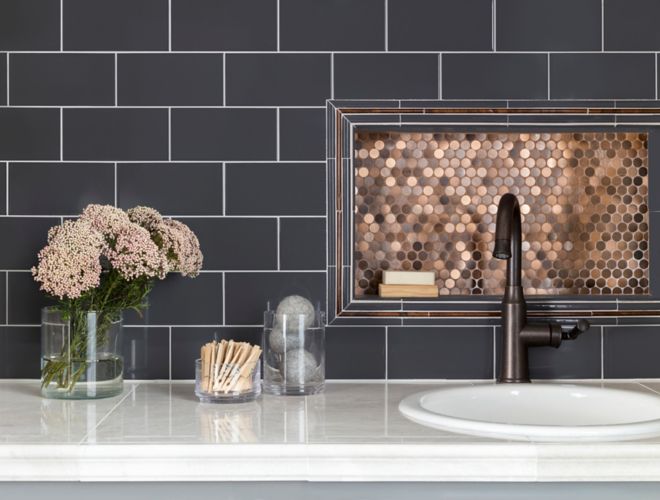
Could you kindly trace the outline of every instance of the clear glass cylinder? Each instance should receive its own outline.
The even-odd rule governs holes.
[[[81,311],[66,313],[55,307],[42,308],[41,340],[41,373],[42,395],[47,398],[64,399],[94,399],[114,396],[121,393],[123,388],[123,360],[121,354],[121,342],[122,326],[121,315],[113,314],[101,311]]]
[[[274,311],[266,311],[264,315],[263,350],[264,354],[263,385],[264,392],[277,395],[306,395],[321,392],[325,384],[325,314],[317,310],[312,314],[278,314]]]
[[[240,373],[241,366],[229,364],[224,365],[227,375],[226,379],[227,383],[225,388],[218,387],[214,388],[204,387],[202,371],[202,360],[198,358],[195,362],[195,393],[202,403],[239,403],[253,401],[261,394],[261,379],[260,364],[258,360],[251,373],[249,373],[245,380],[241,380]]]

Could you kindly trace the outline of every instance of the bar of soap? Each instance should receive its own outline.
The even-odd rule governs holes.
[[[439,292],[437,285],[388,285],[380,283],[379,286],[379,296],[385,298],[412,298],[437,297]]]
[[[391,271],[385,270],[383,273],[382,283],[388,285],[435,285],[435,272],[431,271]]]

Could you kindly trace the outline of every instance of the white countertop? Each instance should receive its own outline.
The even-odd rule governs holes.
[[[42,399],[37,381],[0,381],[0,481],[264,481],[268,480],[329,481],[660,481],[660,438],[628,442],[583,444],[516,442],[460,435],[427,428],[409,421],[400,415],[396,406],[405,395],[449,383],[373,382],[329,383],[324,394],[305,397],[263,396],[259,401],[238,405],[209,405],[197,403],[191,382],[171,383],[144,382],[126,383],[123,395],[111,399],[91,401],[66,401]],[[660,393],[660,382],[605,383],[605,386]]]

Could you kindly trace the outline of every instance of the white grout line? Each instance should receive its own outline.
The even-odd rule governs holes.
[[[60,161],[63,161],[63,152],[64,154],[63,145],[63,108],[60,108]]]
[[[6,98],[7,106],[11,105],[10,104],[10,69],[9,58],[10,58],[9,54],[6,54]]]
[[[9,311],[9,296],[8,281],[9,277],[8,273],[5,273],[5,324],[9,323],[8,319]]]
[[[325,106],[305,106],[283,105],[278,106],[272,105],[251,105],[232,106],[214,105],[174,106],[160,105],[156,106],[138,105],[123,105],[117,106],[113,105],[20,105],[12,106],[19,109],[23,108],[26,109],[61,109],[112,109],[118,107],[124,109],[141,109],[145,110],[164,109],[213,109],[220,110],[227,109],[250,110],[260,109],[264,110],[285,109],[303,109],[307,110],[314,109],[325,109]],[[640,100],[638,99],[629,99],[632,100]]]
[[[496,342],[497,336],[497,327],[493,326],[493,357],[492,361],[493,371],[493,380],[497,379],[497,341]]]
[[[168,108],[168,161],[172,161],[172,125],[171,127],[172,119],[172,108]]]
[[[492,5],[492,14],[491,12],[492,18],[492,51],[496,53],[496,16],[497,8],[496,4],[497,0],[493,0]]]
[[[226,163],[224,162],[220,165],[222,165],[222,216],[226,215],[226,200],[227,196],[226,195],[227,191],[226,186],[227,185],[226,178]]]
[[[438,99],[442,101],[442,58],[443,54],[439,52],[438,57]]]
[[[168,163],[178,164],[219,164],[223,162],[230,164],[242,165],[243,164],[247,165],[254,164],[279,166],[277,165],[296,164],[319,165],[325,164],[325,161],[315,160],[289,160],[278,162],[274,159],[270,160],[227,160],[223,159],[207,160],[187,159],[189,160],[173,160]],[[119,160],[118,163],[123,164],[162,164],[165,160]],[[87,163],[112,164],[117,160],[98,160],[88,159],[86,160],[68,160],[67,163]],[[61,160],[34,160],[7,160],[13,163],[59,163]]]
[[[389,346],[388,348],[389,340],[389,327],[385,325],[385,372],[384,376],[385,380],[389,380]]]
[[[168,331],[168,347],[169,345],[168,352],[168,374],[169,380],[172,380],[172,326],[169,326]]]
[[[234,55],[259,54],[298,54],[302,55],[319,54],[327,54],[331,52],[342,54],[383,54],[384,50],[362,50],[358,51],[342,50],[319,50],[315,51],[287,50],[278,51],[269,50],[255,51],[215,50],[199,51],[173,50],[171,54],[221,54],[225,53]],[[157,51],[138,51],[116,50],[97,51],[93,50],[67,50],[66,54],[163,54],[168,52],[163,50]],[[389,53],[396,54],[437,54],[438,50],[390,50]],[[551,52],[559,54],[597,54],[603,52],[599,50],[560,50]],[[646,54],[655,53],[657,50],[607,50],[607,53],[626,54]],[[33,50],[10,50],[5,52],[12,54],[53,54],[55,51]],[[546,54],[547,50],[508,50],[499,52],[509,54]],[[458,50],[450,53],[455,54],[484,54],[493,55],[493,50]]]
[[[117,207],[118,205],[118,198],[117,194],[118,188],[118,167],[116,161],[114,164],[114,206]]]
[[[223,107],[226,106],[227,102],[226,95],[226,61],[227,57],[226,53],[222,53],[222,68],[223,90],[223,96],[222,103]]]
[[[277,268],[278,272],[281,268],[281,263],[280,261],[281,257],[281,253],[280,246],[281,240],[280,236],[281,226],[280,217],[277,217],[276,222],[276,252]]]
[[[281,141],[280,132],[280,108],[276,108],[276,159],[279,163],[280,159],[280,139]]]
[[[548,53],[547,56],[547,99],[550,100],[550,53]]]
[[[10,166],[9,162],[5,162],[5,180],[6,184],[5,189],[6,193],[6,208],[5,206],[6,211],[6,215],[9,215],[9,208],[10,192],[9,190],[10,182],[9,170]]]
[[[389,51],[388,37],[389,39],[388,28],[388,15],[389,17],[388,8],[388,0],[384,0],[384,48],[385,52]]]
[[[63,50],[63,24],[64,10],[63,3],[64,5],[64,0],[60,0],[60,52],[64,51]]]
[[[168,51],[172,52],[172,0],[168,0]]]
[[[604,31],[604,0],[601,0],[601,52],[604,52],[604,40],[605,36]]]
[[[164,213],[162,215],[169,218],[184,219],[216,219],[220,220],[229,219],[273,219],[277,217],[299,219],[321,219],[326,217],[323,215],[289,215],[283,214],[279,215],[275,214],[257,215],[231,215],[223,216],[222,214],[212,215],[180,215]],[[74,218],[79,217],[79,214],[11,214],[8,218],[33,218],[37,219],[44,218]]]
[[[114,89],[115,93],[114,97],[115,107],[119,106],[118,105],[118,54],[115,53],[114,58],[114,69],[115,87]]]
[[[655,98],[657,101],[658,97],[658,54],[655,54],[654,60],[655,68]]]
[[[224,272],[222,275],[222,325],[226,325],[226,276]]]
[[[277,47],[276,45],[277,52],[280,52],[280,0],[277,0],[276,10],[276,39]]]
[[[334,100],[334,52],[329,55],[331,56],[330,61],[330,77],[331,81],[330,98]]]
[[[601,379],[605,380],[604,373],[604,328],[602,325],[600,328],[600,350],[601,372]]]

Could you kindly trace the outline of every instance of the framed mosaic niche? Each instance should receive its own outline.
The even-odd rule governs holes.
[[[494,318],[498,316],[507,262],[492,257],[496,212],[501,195],[511,192],[519,199],[522,216],[522,280],[531,316],[610,318],[660,315],[660,279],[652,260],[660,228],[659,182],[660,106],[628,107],[616,102],[598,102],[598,106],[576,102],[527,102],[327,101],[328,236],[328,308],[333,323],[375,322],[387,324],[410,324],[436,317]],[[377,294],[384,270],[433,271],[439,295],[432,298],[383,299]]]

